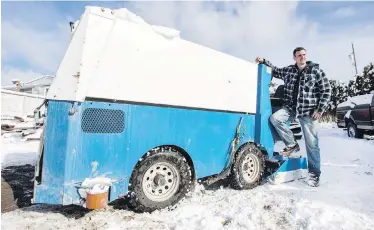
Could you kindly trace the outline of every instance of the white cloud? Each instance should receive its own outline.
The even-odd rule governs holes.
[[[70,38],[70,28],[66,19],[69,15],[61,16],[52,3],[44,2],[40,3],[30,2],[18,3],[20,2],[6,2],[3,6],[2,29],[1,37],[2,41],[2,85],[7,84],[12,84],[11,79],[16,77],[25,81],[47,74],[54,74],[64,54]]]
[[[324,32],[319,29],[324,26],[298,13],[298,2],[219,2],[225,11],[217,11],[207,2],[191,2],[131,2],[132,11],[145,19],[148,23],[176,28],[181,31],[181,36],[192,41],[230,54],[251,61],[257,56],[264,56],[278,66],[285,66],[293,63],[292,50],[299,45],[307,49],[310,59],[318,63],[327,73],[330,78],[345,80],[352,78],[354,71],[348,56],[351,51],[351,40],[355,45],[359,71],[367,64],[374,59],[374,25],[362,25],[355,27],[336,30]],[[56,71],[63,56],[70,37],[67,16],[56,15],[56,12],[47,7],[38,13],[38,22],[48,21],[59,22],[64,19],[64,23],[51,28],[55,29],[38,28],[20,19],[13,21],[2,21],[2,59],[9,61],[23,59],[31,63],[32,68],[31,72],[49,74]],[[233,15],[233,11],[237,11],[237,15]],[[45,15],[42,11],[48,11]],[[353,21],[355,15],[351,15]],[[25,77],[33,75],[25,74]],[[21,70],[17,72],[25,72]]]
[[[334,18],[345,18],[350,17],[356,15],[357,12],[356,11],[354,7],[350,6],[348,7],[341,7],[339,8],[330,15]]]
[[[52,72],[56,70],[65,50],[69,36],[69,26],[57,26],[56,30],[47,31],[39,30],[22,24],[18,24],[7,21],[3,21],[2,26],[3,33],[2,34],[2,48],[5,55],[1,56],[8,61],[24,59],[37,69],[42,69],[45,71]]]
[[[292,50],[299,45],[306,48],[311,60],[320,64],[331,79],[350,80],[355,72],[348,58],[351,51],[351,41],[355,43],[359,71],[367,64],[374,59],[374,35],[374,25],[363,25],[338,31],[334,30],[330,32],[321,32],[322,25],[315,21],[308,19],[297,11],[298,2],[220,2],[226,11],[217,11],[211,7],[207,7],[205,2],[186,2],[182,3],[170,2],[155,2],[150,3],[135,2],[136,13],[150,23],[173,27],[181,31],[181,36],[185,38],[218,50],[252,61],[258,56],[263,56],[279,66],[293,64]],[[233,8],[238,12],[238,16],[232,15]],[[348,10],[344,10],[348,16]]]
[[[29,69],[24,70],[16,68],[10,68],[3,70],[1,74],[1,81],[2,85],[10,85],[12,84],[12,80],[15,79],[22,81],[20,82],[26,81],[37,78],[42,76],[44,74],[42,74],[38,72],[34,72],[33,70]]]

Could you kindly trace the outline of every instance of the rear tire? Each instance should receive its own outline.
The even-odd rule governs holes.
[[[147,156],[142,160],[138,164],[135,168],[130,179],[129,189],[130,199],[130,203],[136,211],[145,212],[151,212],[158,209],[162,209],[177,204],[186,194],[192,190],[194,186],[192,172],[189,165],[183,155],[176,150],[169,147],[162,147],[151,150]]]
[[[361,138],[359,139],[363,138],[363,134],[358,128],[357,130],[357,126],[352,122],[349,122],[347,126],[347,133],[348,137],[357,138]]]
[[[242,150],[239,150],[236,156],[235,161],[232,167],[230,176],[230,180],[231,186],[235,189],[241,190],[246,189],[251,189],[255,187],[259,184],[262,179],[264,173],[265,167],[265,157],[259,148],[254,145],[255,144],[250,143],[245,146]]]

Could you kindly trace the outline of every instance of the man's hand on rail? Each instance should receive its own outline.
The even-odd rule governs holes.
[[[257,57],[255,61],[257,62],[255,63],[263,63],[264,59],[260,57]]]

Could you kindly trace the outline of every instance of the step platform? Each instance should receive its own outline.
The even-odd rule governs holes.
[[[272,158],[266,161],[266,166],[268,175],[267,182],[271,184],[280,184],[306,178],[308,174],[307,158],[300,155],[293,155],[289,157],[284,157],[275,152]]]

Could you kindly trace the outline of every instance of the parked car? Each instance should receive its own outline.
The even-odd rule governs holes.
[[[347,135],[350,137],[359,138],[363,138],[364,134],[373,135],[374,133],[374,92],[370,94],[361,95],[350,98],[346,101],[342,103],[338,104],[336,111],[336,123],[339,128],[347,128]]]
[[[283,105],[283,103],[284,85],[279,85],[275,91],[276,92],[272,95],[270,95],[272,108],[272,113],[273,113],[279,110]],[[300,125],[298,121],[296,120],[291,122],[290,123],[290,128],[293,133],[296,140],[300,140],[302,137],[302,130]]]

